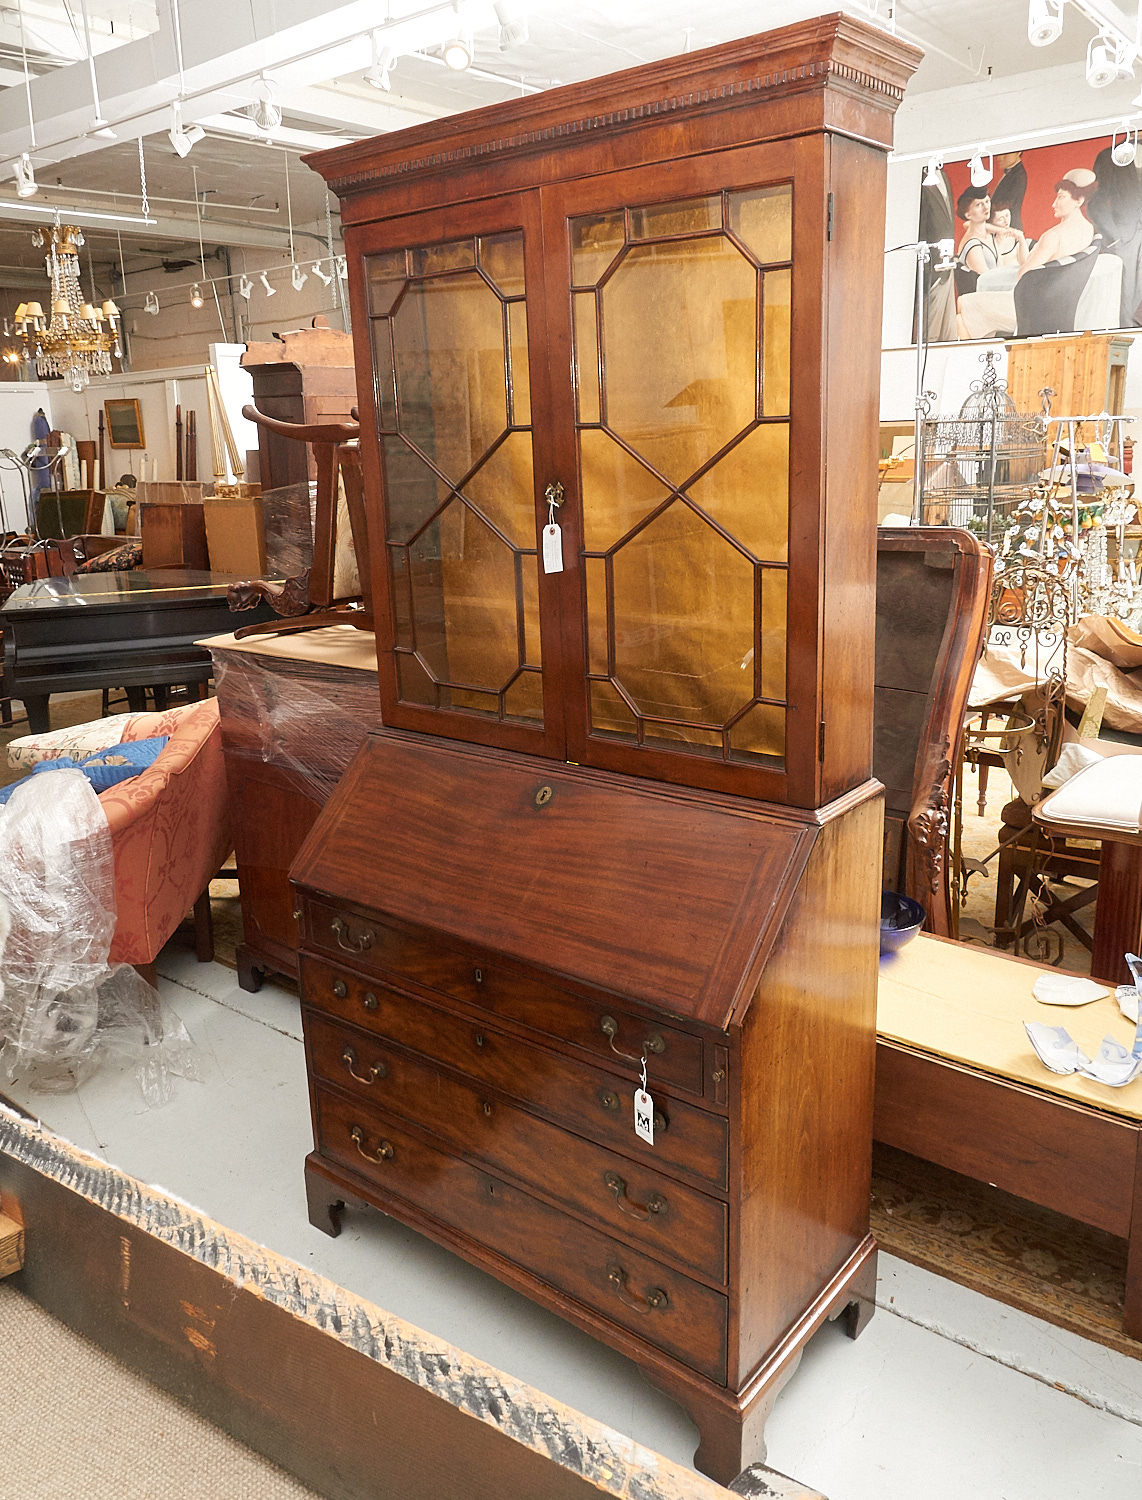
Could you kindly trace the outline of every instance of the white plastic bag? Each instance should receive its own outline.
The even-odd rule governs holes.
[[[38,1092],[66,1092],[78,1087],[108,1053],[135,1063],[146,1103],[157,1106],[171,1098],[172,1076],[199,1077],[194,1049],[180,1021],[165,1026],[158,994],[128,965],[107,963],[116,921],[112,840],[106,816],[92,787],[80,770],[63,769],[39,774],[18,788],[0,811],[0,1069],[9,1080],[19,1078]]]

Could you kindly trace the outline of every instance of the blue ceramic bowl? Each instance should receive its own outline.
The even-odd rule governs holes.
[[[926,918],[925,910],[914,900],[896,892],[882,891],[880,932],[880,955],[898,951],[913,939],[922,928]]]

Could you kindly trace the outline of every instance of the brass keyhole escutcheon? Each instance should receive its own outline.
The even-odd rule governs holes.
[[[485,1117],[490,1117],[492,1114],[492,1105],[487,1102],[482,1102],[482,1111]]]
[[[484,981],[484,973],[482,969],[476,968],[474,971],[474,979],[475,983],[480,984]]]
[[[553,794],[553,788],[549,785],[544,785],[537,790],[534,800],[537,807],[542,807],[548,804],[552,800]]]
[[[474,1039],[477,1047],[483,1047],[485,1044],[485,1036],[480,1033],[476,1033]]]
[[[562,506],[565,496],[564,486],[558,481],[553,481],[545,487],[544,498],[546,503],[557,508]]]

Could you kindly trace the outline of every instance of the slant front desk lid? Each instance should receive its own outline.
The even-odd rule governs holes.
[[[369,736],[296,859],[290,876],[298,886],[473,948],[488,949],[552,977],[644,1001],[672,1014],[721,1028],[742,1017],[786,913],[820,827],[840,805],[814,813],[682,790],[525,756],[381,730]],[[843,799],[846,807],[880,791],[876,782]]]

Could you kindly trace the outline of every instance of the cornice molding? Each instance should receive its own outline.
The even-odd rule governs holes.
[[[759,100],[831,87],[894,114],[919,54],[906,43],[848,17],[836,16],[788,28],[764,38],[778,58],[796,50],[818,52],[813,61],[757,72],[757,39],[748,38],[704,54],[693,54],[594,80],[593,86],[573,85],[512,105],[499,105],[305,158],[340,196],[350,195],[367,187],[416,174],[528,151],[575,137],[620,130],[659,119],[716,110],[751,96]],[[661,70],[660,88],[680,73],[697,76],[714,62],[743,70],[733,81],[639,99],[622,108],[590,113],[591,94],[646,91],[651,71]],[[551,119],[565,93],[566,119]],[[407,154],[400,154],[401,137],[407,138]],[[724,53],[738,51],[736,61]],[[541,117],[528,129],[529,118]],[[802,38],[809,46],[794,47]]]

